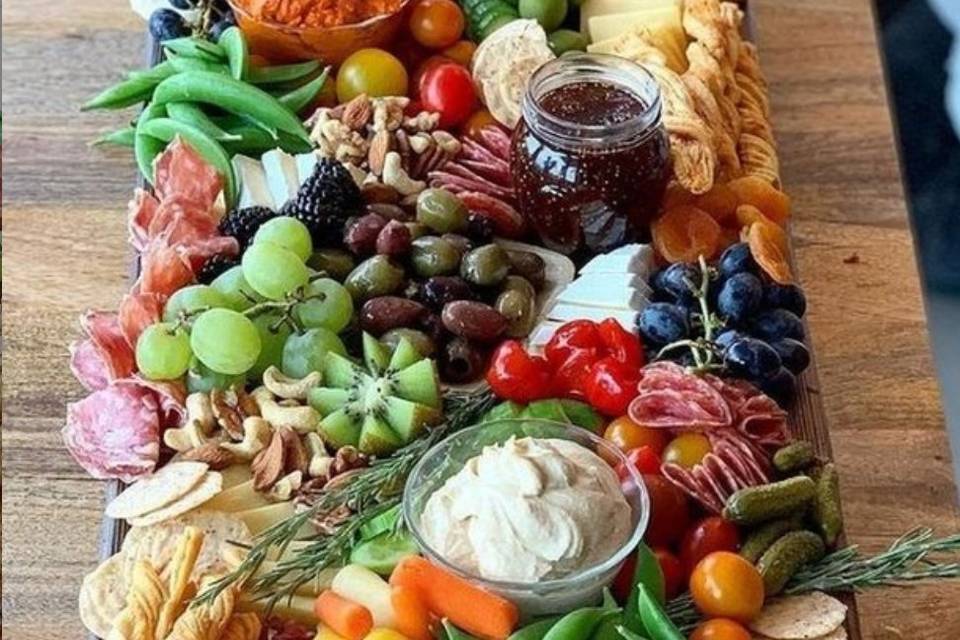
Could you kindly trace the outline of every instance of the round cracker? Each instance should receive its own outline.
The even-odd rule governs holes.
[[[765,605],[759,616],[750,623],[751,630],[773,640],[815,640],[834,632],[842,625],[846,617],[847,607],[842,602],[822,592],[813,592],[805,594],[774,599]]]
[[[101,563],[95,570],[84,577],[79,594],[79,612],[82,623],[93,635],[106,639],[112,628],[113,622],[125,606],[127,583],[124,577],[124,553],[118,553]]]
[[[199,506],[222,491],[222,476],[217,472],[210,471],[206,473],[195,487],[172,502],[163,507],[134,518],[128,518],[128,522],[134,527],[156,524],[183,514]]]
[[[198,485],[208,470],[207,463],[192,461],[180,461],[167,464],[149,476],[137,480],[107,505],[106,515],[115,519],[134,518],[165,507],[188,493]]]

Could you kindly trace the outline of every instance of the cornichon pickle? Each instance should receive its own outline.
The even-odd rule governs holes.
[[[802,526],[802,516],[796,515],[792,517],[771,521],[762,525],[750,533],[746,538],[740,548],[739,554],[752,563],[756,563],[763,554],[780,537],[789,532],[799,530]]]
[[[815,461],[815,453],[813,445],[809,442],[804,440],[798,440],[778,449],[773,456],[773,464],[776,470],[784,474],[790,474],[801,470],[807,467]]]
[[[820,560],[825,555],[825,546],[820,536],[810,531],[794,531],[784,535],[774,542],[757,563],[757,567],[764,581],[764,591],[767,596],[779,594],[796,572],[803,566]]]
[[[752,525],[791,515],[807,505],[813,500],[816,489],[814,481],[806,476],[797,476],[781,481],[742,489],[733,494],[728,500],[723,512],[724,517],[739,525]]]
[[[828,463],[821,469],[816,482],[816,492],[813,511],[814,519],[827,545],[834,545],[843,527],[842,515],[840,506],[838,474],[834,464]]]

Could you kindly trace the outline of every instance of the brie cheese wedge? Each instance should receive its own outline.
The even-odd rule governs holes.
[[[262,155],[261,159],[266,175],[267,185],[271,193],[277,211],[292,197],[296,194],[300,184],[297,163],[294,157],[278,148],[268,151]]]
[[[238,155],[231,160],[240,183],[240,195],[238,203],[238,208],[245,208],[255,206],[262,206],[272,209],[276,209],[272,194],[267,184],[267,178],[262,164],[257,160],[246,156]]]

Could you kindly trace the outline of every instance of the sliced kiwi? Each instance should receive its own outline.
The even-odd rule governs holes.
[[[325,360],[323,370],[325,386],[310,390],[309,403],[321,414],[320,431],[325,440],[334,447],[352,445],[368,455],[387,455],[417,437],[428,427],[442,421],[440,387],[435,362],[422,357],[408,341],[402,339],[392,354],[372,336],[363,334],[363,364],[359,364],[342,355],[330,353]]]

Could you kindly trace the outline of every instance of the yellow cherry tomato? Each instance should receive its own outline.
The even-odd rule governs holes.
[[[740,624],[732,620],[721,618],[717,618],[701,623],[694,631],[689,640],[751,640],[752,637],[749,631]]]
[[[489,111],[485,109],[480,109],[475,112],[466,120],[462,126],[462,132],[467,135],[473,138],[478,138],[478,132],[485,127],[490,126],[498,126],[497,122]]]
[[[342,104],[361,94],[365,94],[370,97],[405,96],[408,90],[408,74],[401,61],[388,52],[381,49],[369,48],[356,51],[343,62],[338,72],[336,80],[336,90],[338,99]]]
[[[763,580],[759,572],[754,565],[736,553],[725,551],[718,551],[709,554],[698,563],[691,574],[689,585],[691,595],[696,606],[705,616],[729,618],[742,623],[749,622],[758,615],[763,606],[765,594]]]
[[[622,416],[609,423],[604,432],[604,438],[626,452],[642,446],[649,446],[659,455],[667,444],[667,436],[664,431],[643,426],[634,422],[627,416]]]
[[[476,44],[468,40],[461,40],[441,51],[442,55],[464,66],[469,68],[474,54],[477,48]]]
[[[685,468],[690,469],[700,462],[706,454],[710,453],[711,446],[708,438],[700,434],[692,433],[684,433],[671,440],[663,450],[662,457],[664,463],[673,463]]]

